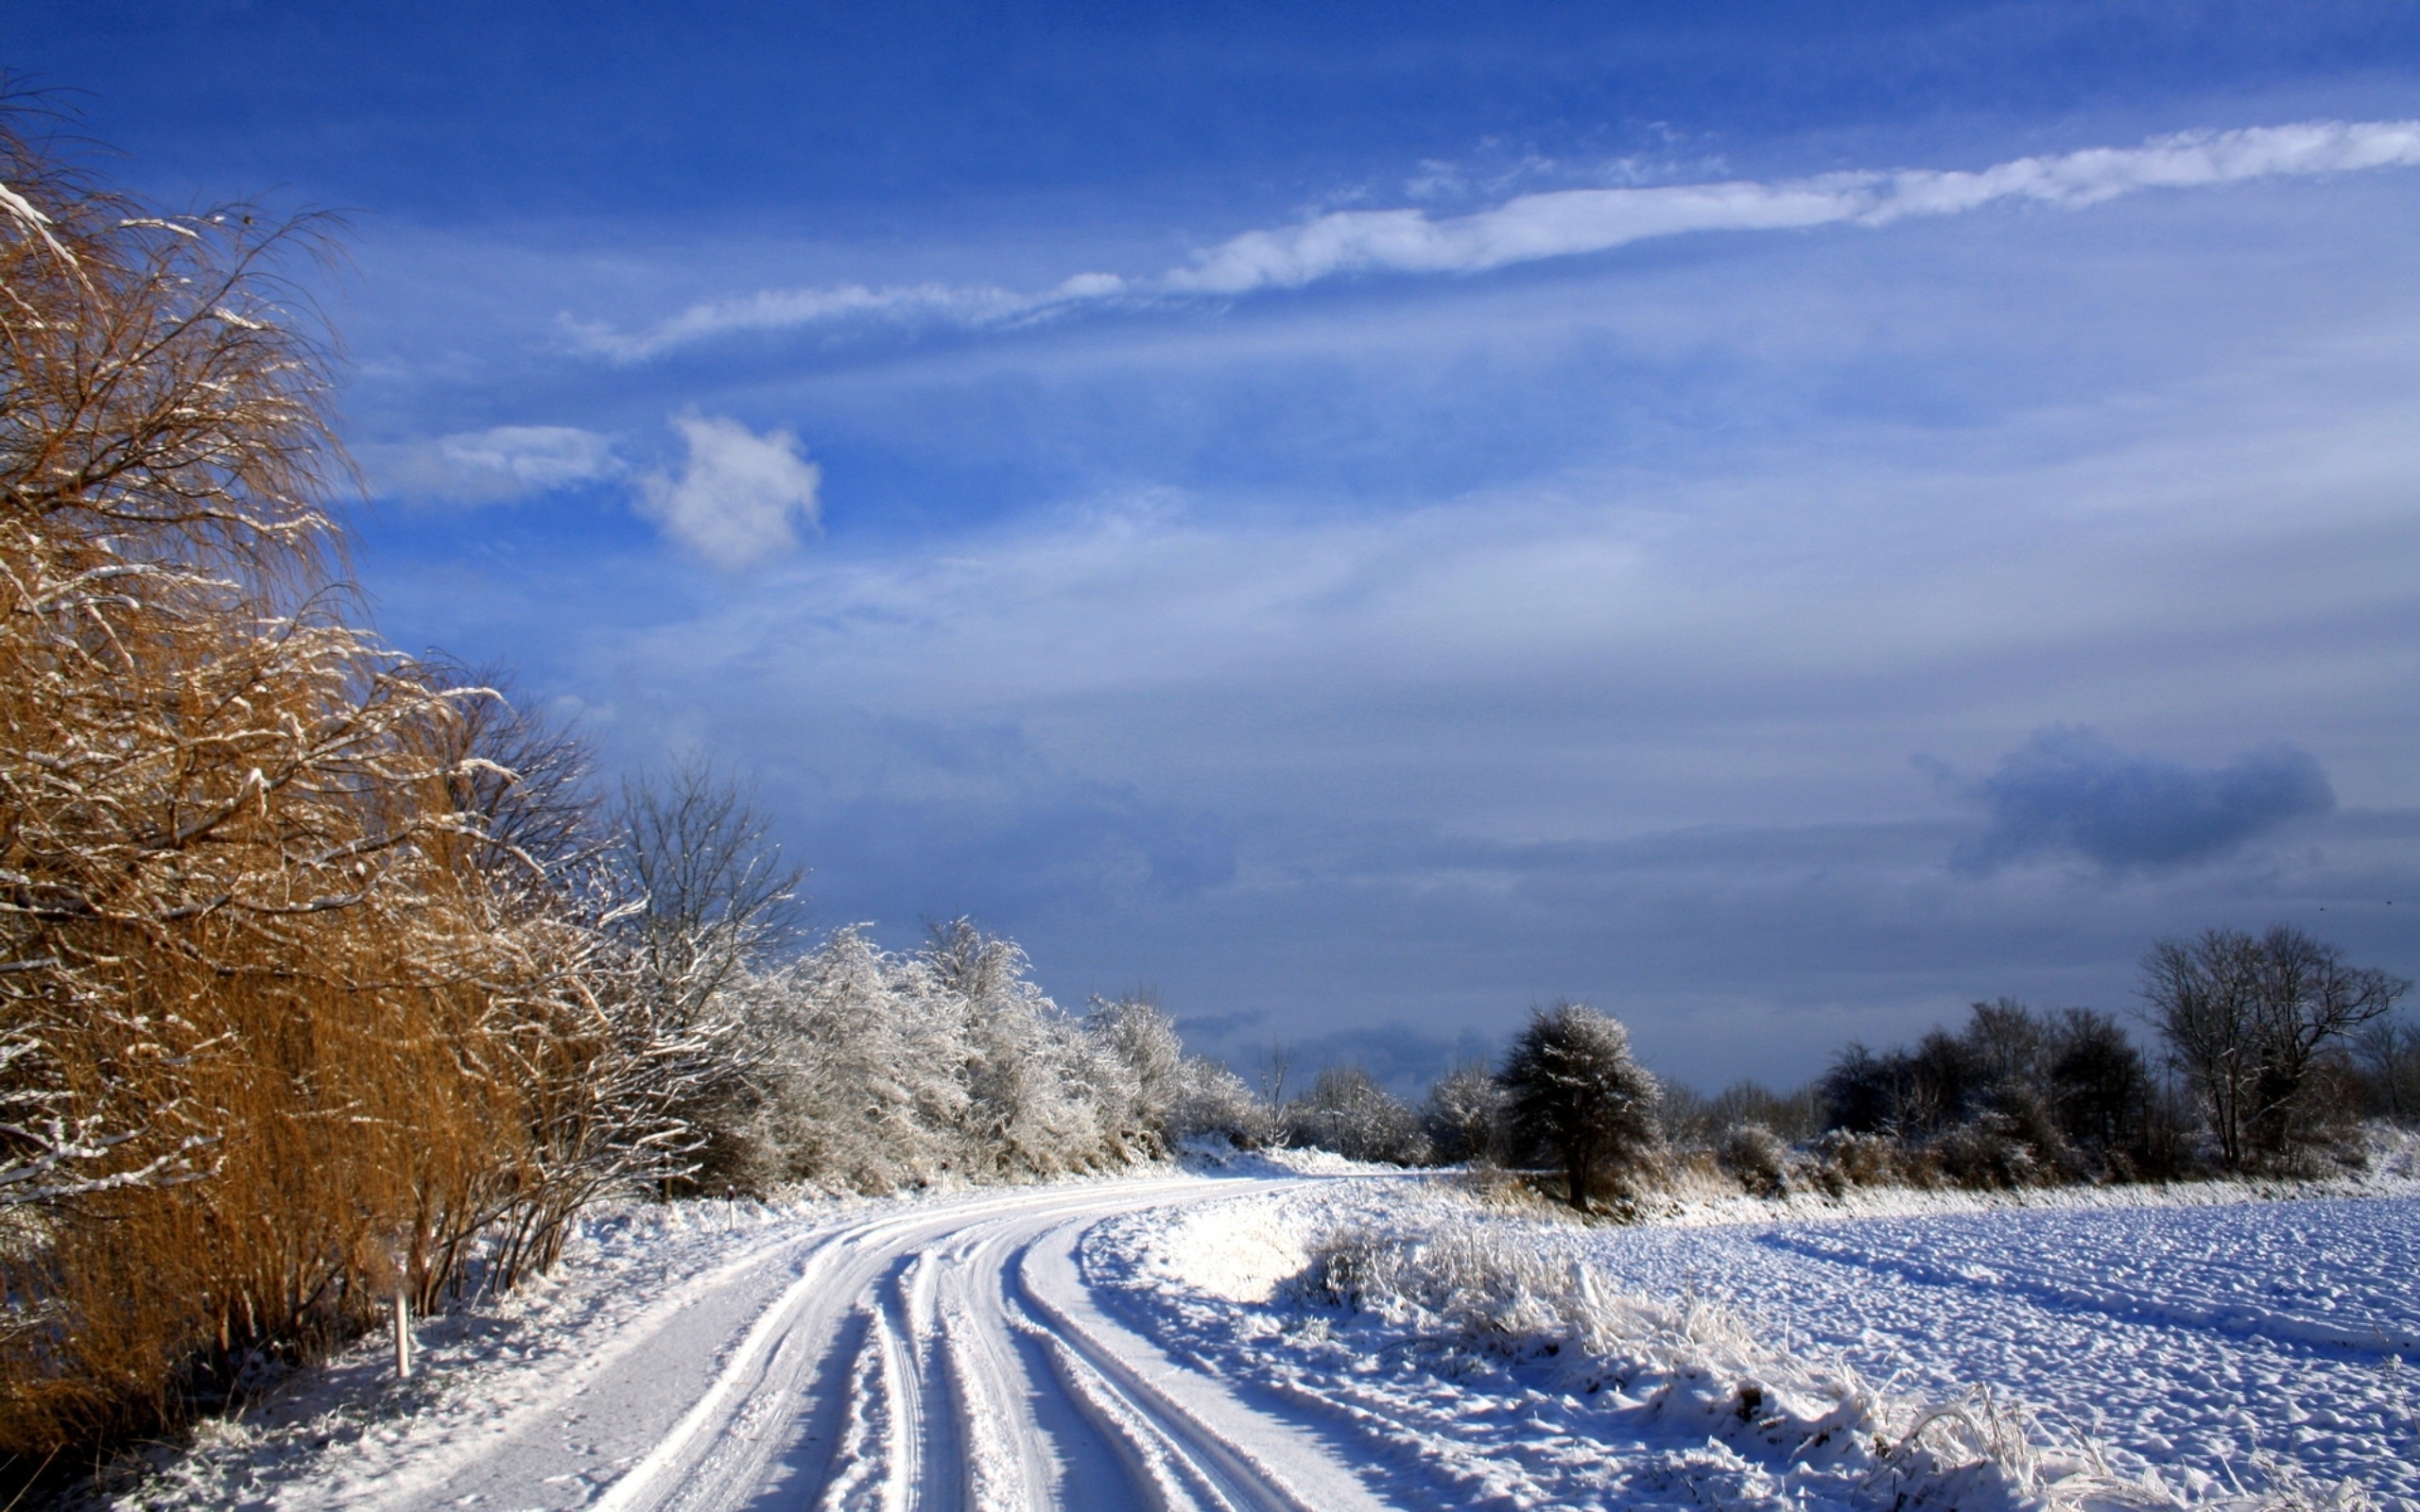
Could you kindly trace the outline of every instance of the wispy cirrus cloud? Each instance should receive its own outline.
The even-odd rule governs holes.
[[[641,333],[621,333],[600,323],[565,320],[562,328],[583,348],[621,362],[639,362],[666,351],[732,333],[852,325],[938,326],[976,330],[1029,322],[1067,308],[1115,300],[1129,293],[1127,283],[1114,274],[1081,273],[1043,293],[1021,293],[995,286],[967,286],[931,284],[880,288],[853,284],[823,288],[768,290],[731,300],[701,302]]]
[[[1089,271],[1036,294],[986,285],[844,286],[770,291],[698,304],[651,327],[630,334],[597,323],[565,322],[577,343],[614,361],[633,362],[729,333],[881,324],[981,330],[1015,325],[1090,307],[1244,297],[1357,273],[1471,274],[1519,264],[1607,251],[1639,242],[1693,232],[1792,230],[1838,223],[1878,227],[1912,217],[1955,215],[2011,201],[2082,208],[2146,190],[2191,188],[2420,164],[2420,120],[2359,122],[2324,121],[2163,136],[2134,146],[2016,159],[1979,170],[1907,169],[1836,173],[1800,180],[1567,189],[1521,195],[1472,214],[1439,216],[1418,208],[1333,210],[1284,227],[1249,231],[1201,251],[1188,264],[1142,280]]]
[[[1962,214],[2011,199],[2081,208],[2150,188],[2210,186],[2258,179],[2420,164],[2420,121],[2364,123],[2325,122],[2160,137],[2135,148],[2103,148],[2015,160],[1978,171],[1908,170],[1842,173],[1776,183],[1752,181],[1556,191],[1520,196],[1486,211],[1440,220],[1416,210],[1336,212],[1287,228],[1243,233],[1163,278],[1164,286],[1180,291],[1236,295],[1270,287],[1295,287],[1341,273],[1369,270],[1461,274],[1550,258],[1606,250],[1645,240],[1694,232],[1792,229],[1838,222],[1879,226],[1909,217]]]
[[[609,437],[577,427],[508,425],[410,442],[365,446],[359,450],[379,494],[422,502],[476,506],[508,503],[617,475],[624,470]]]

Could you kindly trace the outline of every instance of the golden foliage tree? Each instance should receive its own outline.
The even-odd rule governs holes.
[[[500,760],[528,730],[485,693],[395,656],[347,621],[329,501],[350,473],[330,429],[330,369],[278,267],[314,244],[310,225],[266,225],[241,210],[164,216],[97,190],[21,131],[0,125],[0,1448],[39,1453],[159,1419],[343,1336],[397,1285],[428,1305],[462,1277],[479,1237],[503,1235],[502,1274],[549,1261],[571,1211],[602,1182],[679,1154],[682,1133],[657,1117],[702,1046],[652,1032],[609,929],[617,906],[602,870],[521,843],[532,800],[522,777]],[[577,799],[554,791],[556,825],[578,824]]]

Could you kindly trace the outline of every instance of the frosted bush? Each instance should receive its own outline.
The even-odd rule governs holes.
[[[1288,1105],[1284,1111],[1285,1131],[1290,1143],[1332,1151],[1352,1160],[1409,1165],[1423,1163],[1430,1158],[1431,1145],[1415,1110],[1384,1089],[1364,1070],[1347,1066],[1322,1071],[1308,1093]]]
[[[1787,1194],[1789,1149],[1773,1131],[1759,1123],[1742,1123],[1726,1129],[1717,1145],[1716,1158],[1724,1172],[1739,1182],[1748,1194],[1771,1198]]]
[[[2056,1179],[2059,1169],[2040,1160],[2036,1147],[2017,1134],[2009,1119],[1996,1113],[1987,1113],[1947,1130],[1931,1143],[1930,1152],[1949,1180],[1962,1187],[1979,1190],[2009,1190]]]
[[[837,930],[823,948],[742,987],[759,1094],[751,1125],[765,1175],[777,1181],[803,1181],[880,1192],[927,1179],[960,1163],[974,1056],[959,1005],[920,962],[881,953],[858,927]]]
[[[1899,1142],[1884,1134],[1860,1134],[1838,1128],[1824,1135],[1814,1146],[1813,1178],[1835,1197],[1855,1187],[1886,1185],[1904,1178],[1908,1174]]]
[[[1485,1061],[1461,1063],[1432,1085],[1421,1117],[1438,1160],[1447,1163],[1491,1163],[1504,1158],[1507,1112],[1505,1090]]]
[[[966,1163],[989,1174],[1055,1175],[1098,1165],[1106,1146],[1117,1144],[1112,1126],[1129,1079],[1101,1060],[1073,1022],[1027,977],[1029,964],[1023,951],[1009,940],[982,936],[965,919],[940,927],[917,961],[944,998],[966,1040],[967,1102],[960,1122]]]
[[[1224,1065],[1198,1055],[1184,1057],[1177,1099],[1167,1114],[1167,1132],[1172,1143],[1206,1137],[1222,1137],[1237,1147],[1253,1148],[1271,1143],[1275,1128],[1264,1103],[1242,1078]]]
[[[1225,1068],[1186,1054],[1168,1016],[1143,998],[1098,1004],[1084,1021],[1065,1013],[1032,982],[1024,951],[960,919],[935,928],[925,948],[909,955],[881,951],[860,925],[836,930],[821,948],[780,968],[749,975],[731,989],[742,1023],[747,1087],[727,1137],[735,1184],[759,1190],[789,1182],[878,1192],[946,1178],[988,1180],[1055,1177],[1161,1158],[1192,1134],[1219,1133],[1245,1143],[1265,1136],[1248,1089]]]

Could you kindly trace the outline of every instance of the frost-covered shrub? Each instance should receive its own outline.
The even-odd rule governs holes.
[[[1432,1084],[1421,1116],[1436,1160],[1443,1163],[1491,1163],[1502,1160],[1506,1143],[1507,1098],[1502,1084],[1482,1061],[1461,1064]]]
[[[752,1174],[764,1184],[802,1181],[880,1193],[959,1168],[973,1100],[970,1091],[977,1057],[958,1001],[922,962],[883,953],[857,926],[836,931],[821,948],[739,987],[757,1090],[750,1130],[758,1154]]]
[[[1164,1131],[1172,1145],[1194,1138],[1221,1137],[1239,1148],[1256,1148],[1274,1142],[1278,1130],[1265,1104],[1240,1076],[1219,1062],[1199,1056],[1186,1056],[1177,1100],[1168,1111]]]
[[[980,1176],[1057,1175],[1157,1152],[1138,1146],[1128,1125],[1141,1071],[1091,1038],[1028,979],[1029,960],[1012,941],[984,935],[966,919],[933,927],[927,945],[913,960],[929,978],[939,1000],[934,1015],[958,1025],[965,1042],[965,1107],[959,1119],[960,1170]]]
[[[2033,1146],[2016,1135],[2010,1121],[2000,1115],[1986,1114],[1952,1128],[1931,1143],[1928,1149],[1948,1182],[1971,1190],[2008,1190],[2040,1183],[2058,1175],[2055,1168],[2041,1162]]]
[[[1772,1130],[1758,1123],[1737,1124],[1723,1133],[1716,1146],[1716,1158],[1723,1171],[1734,1178],[1752,1195],[1776,1197],[1787,1194],[1789,1149]]]
[[[1095,999],[1085,1026],[1095,1051],[1115,1067],[1114,1081],[1102,1088],[1106,1131],[1117,1142],[1163,1149],[1169,1142],[1171,1114],[1184,1095],[1186,1077],[1184,1048],[1171,1019],[1146,995],[1137,994],[1113,1001]]]
[[[1185,1053],[1174,1022],[1147,995],[1139,993],[1116,1000],[1095,999],[1085,1028],[1098,1048],[1125,1069],[1128,1086],[1111,1119],[1114,1142],[1156,1155],[1167,1153],[1188,1139],[1220,1136],[1242,1148],[1267,1143],[1271,1136],[1269,1116],[1248,1086],[1223,1064]]]
[[[1813,1146],[1812,1178],[1828,1194],[1837,1197],[1852,1188],[1889,1185],[1910,1173],[1899,1143],[1888,1135],[1858,1133],[1837,1128],[1822,1137]]]
[[[1216,1132],[1244,1143],[1266,1137],[1249,1091],[1224,1067],[1186,1054],[1168,1016],[1143,997],[1097,1004],[1083,1021],[1065,1013],[1030,980],[1028,960],[1019,947],[959,919],[935,928],[925,948],[909,955],[884,952],[856,925],[834,932],[818,950],[735,985],[747,1094],[735,1100],[726,1183],[756,1192],[792,1181],[879,1193],[944,1177],[977,1180],[1048,1177],[1161,1158],[1191,1135]]]
[[[1283,1117],[1286,1136],[1293,1144],[1334,1151],[1349,1159],[1408,1165],[1425,1163],[1430,1157],[1430,1144],[1412,1108],[1379,1086],[1367,1072],[1355,1066],[1322,1070],[1309,1092],[1287,1106]]]

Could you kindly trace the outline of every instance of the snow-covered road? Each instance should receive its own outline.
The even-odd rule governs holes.
[[[1358,1482],[1300,1428],[1180,1364],[1100,1310],[1080,1273],[1074,1252],[1083,1233],[1102,1219],[1148,1208],[1173,1208],[1294,1183],[1189,1177],[1147,1178],[994,1193],[876,1211],[764,1237],[713,1272],[669,1289],[606,1357],[567,1372],[481,1438],[424,1458],[378,1488],[381,1506],[597,1507],[693,1512],[764,1506],[856,1508],[1280,1508],[1339,1512],[1376,1505]]]

